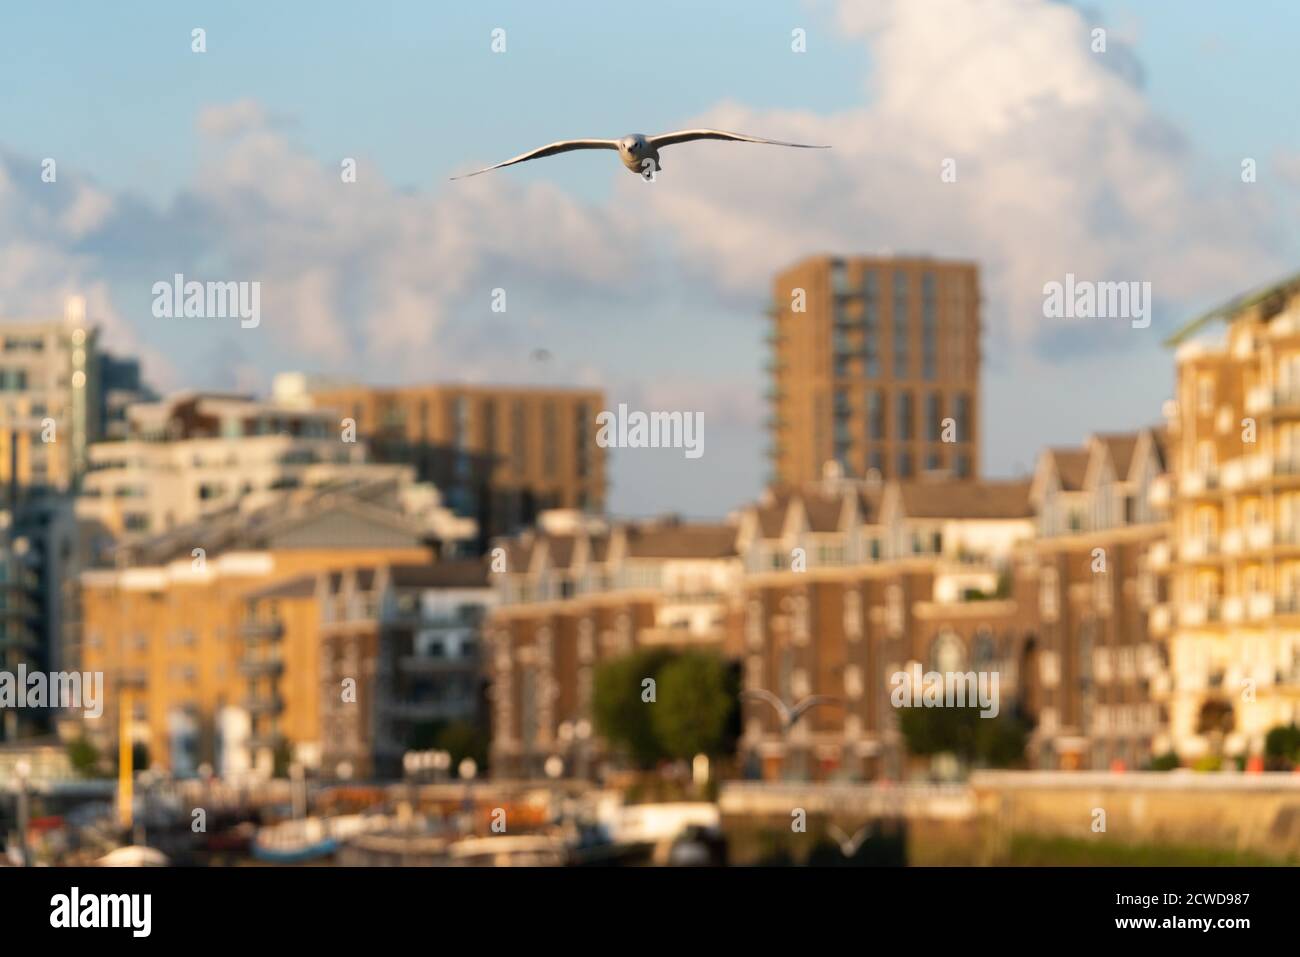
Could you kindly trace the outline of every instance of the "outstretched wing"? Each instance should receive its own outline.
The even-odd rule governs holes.
[[[741,697],[747,697],[768,702],[778,712],[783,723],[790,722],[790,711],[784,703],[771,692],[761,689],[746,689],[741,692]]]
[[[488,171],[531,160],[550,156],[570,151],[592,149],[603,149],[618,150],[617,140],[593,139],[559,141],[520,155],[506,161],[466,174],[451,177],[452,180],[475,176]]]
[[[660,134],[648,138],[648,144],[656,150],[663,147],[698,140],[716,140],[755,143],[800,148],[831,148],[827,146],[823,146],[780,141],[724,131],[708,129],[692,129]]]
[[[800,700],[790,711],[790,723],[792,724],[814,707],[826,704],[840,704],[839,699],[823,695],[813,695]]]

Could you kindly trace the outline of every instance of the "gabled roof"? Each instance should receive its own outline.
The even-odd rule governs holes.
[[[327,515],[345,513],[363,523],[418,541],[420,535],[409,516],[382,503],[382,497],[391,479],[376,481],[360,480],[335,483],[318,488],[285,490],[267,504],[252,510],[243,510],[238,505],[215,511],[195,521],[137,541],[125,542],[118,546],[131,565],[158,565],[190,557],[196,543],[201,543],[208,561],[224,552],[265,549],[278,537],[309,525]],[[344,541],[338,547],[347,548]]]
[[[633,526],[628,529],[628,558],[682,559],[704,559],[732,557],[736,555],[737,527],[729,524],[682,524]]]
[[[896,485],[903,514],[905,518],[1010,520],[1030,518],[1034,515],[1030,499],[1030,481],[1025,479],[976,481],[952,478],[937,480],[923,480],[900,483]]]
[[[293,577],[275,584],[244,593],[244,600],[251,601],[305,598],[314,596],[317,584],[317,575],[313,573]]]
[[[1109,457],[1117,480],[1122,481],[1128,480],[1139,441],[1140,432],[1117,434],[1096,434],[1095,439]]]
[[[489,587],[488,563],[478,559],[465,559],[423,564],[392,565],[389,569],[391,585],[400,588],[464,588]]]
[[[1083,489],[1089,462],[1090,454],[1087,448],[1058,448],[1045,449],[1044,455],[1054,468],[1062,490],[1068,492],[1079,491]]]
[[[760,539],[778,539],[791,530],[792,512],[801,508],[807,531],[815,533],[833,533],[843,530],[850,508],[856,506],[858,522],[871,525],[878,521],[883,486],[857,482],[847,483],[828,489],[824,483],[813,482],[798,488],[786,487],[768,490],[759,502],[750,507]]]

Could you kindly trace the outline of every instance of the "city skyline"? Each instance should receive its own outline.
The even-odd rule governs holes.
[[[316,41],[339,25],[342,7],[323,5],[316,23],[243,5],[197,15],[157,8],[111,17],[86,5],[63,50],[7,48],[4,68],[40,94],[18,105],[0,140],[11,265],[0,278],[0,315],[57,315],[67,294],[84,293],[111,349],[143,355],[147,376],[166,392],[187,386],[268,390],[274,371],[346,372],[371,385],[488,380],[603,388],[612,406],[700,412],[709,420],[710,448],[702,463],[630,449],[612,452],[609,505],[615,513],[720,516],[763,485],[762,338],[770,275],[805,255],[910,252],[976,261],[986,288],[983,463],[991,476],[1027,473],[1037,449],[1094,430],[1148,426],[1173,388],[1172,363],[1160,340],[1188,315],[1283,273],[1297,249],[1284,221],[1298,146],[1255,94],[1277,84],[1267,17],[1211,43],[1221,16],[1211,4],[1095,5],[1095,14],[1062,4],[1004,0],[973,16],[963,4],[772,5],[736,24],[720,10],[662,10],[649,27],[624,14],[533,13],[518,4],[483,13],[427,11],[362,19],[354,43],[363,64],[394,44],[409,52],[373,70],[337,70],[338,45]],[[594,130],[617,137],[631,114],[645,129],[707,124],[835,146],[825,157],[755,155],[756,168],[731,172],[731,159],[688,145],[674,162],[674,181],[645,186],[587,156],[448,189],[445,177],[559,134]],[[1071,274],[1095,281],[1151,281],[1155,321],[1145,330],[1043,319],[1043,286]],[[151,285],[176,275],[262,283],[264,322],[248,330],[233,320],[158,320],[150,314]],[[674,73],[620,94],[593,88],[587,73],[608,70],[633,36],[647,58],[674,56]],[[109,128],[75,89],[93,77],[106,98],[152,88],[148,111],[118,110]],[[189,81],[162,91],[130,53],[146,44]],[[936,14],[973,39],[959,50],[929,35]],[[380,125],[368,101],[406,112],[406,122]],[[628,237],[627,220],[648,222],[662,243]],[[191,50],[193,28],[206,30],[206,53]],[[356,183],[342,182],[340,164],[356,160]],[[49,33],[38,12],[23,12],[34,32]],[[45,159],[57,162],[57,181],[41,180]],[[1204,33],[1180,30],[1193,8]],[[1093,51],[1097,27],[1106,29],[1106,52]],[[494,291],[505,290],[505,313],[493,312]],[[1246,158],[1257,164],[1254,182],[1242,182]],[[503,52],[492,52],[495,28],[505,29]],[[575,36],[587,55],[568,63]],[[1094,390],[1104,376],[1127,388]]]

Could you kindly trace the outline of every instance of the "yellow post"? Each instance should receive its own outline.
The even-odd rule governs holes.
[[[119,759],[118,812],[119,824],[124,828],[130,830],[133,820],[133,790],[132,743],[130,733],[130,727],[132,711],[132,692],[126,689],[120,689],[119,714]]]

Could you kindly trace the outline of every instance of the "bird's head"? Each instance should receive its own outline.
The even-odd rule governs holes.
[[[634,135],[627,135],[619,140],[619,147],[622,152],[635,155],[637,152],[641,141],[641,137]]]

